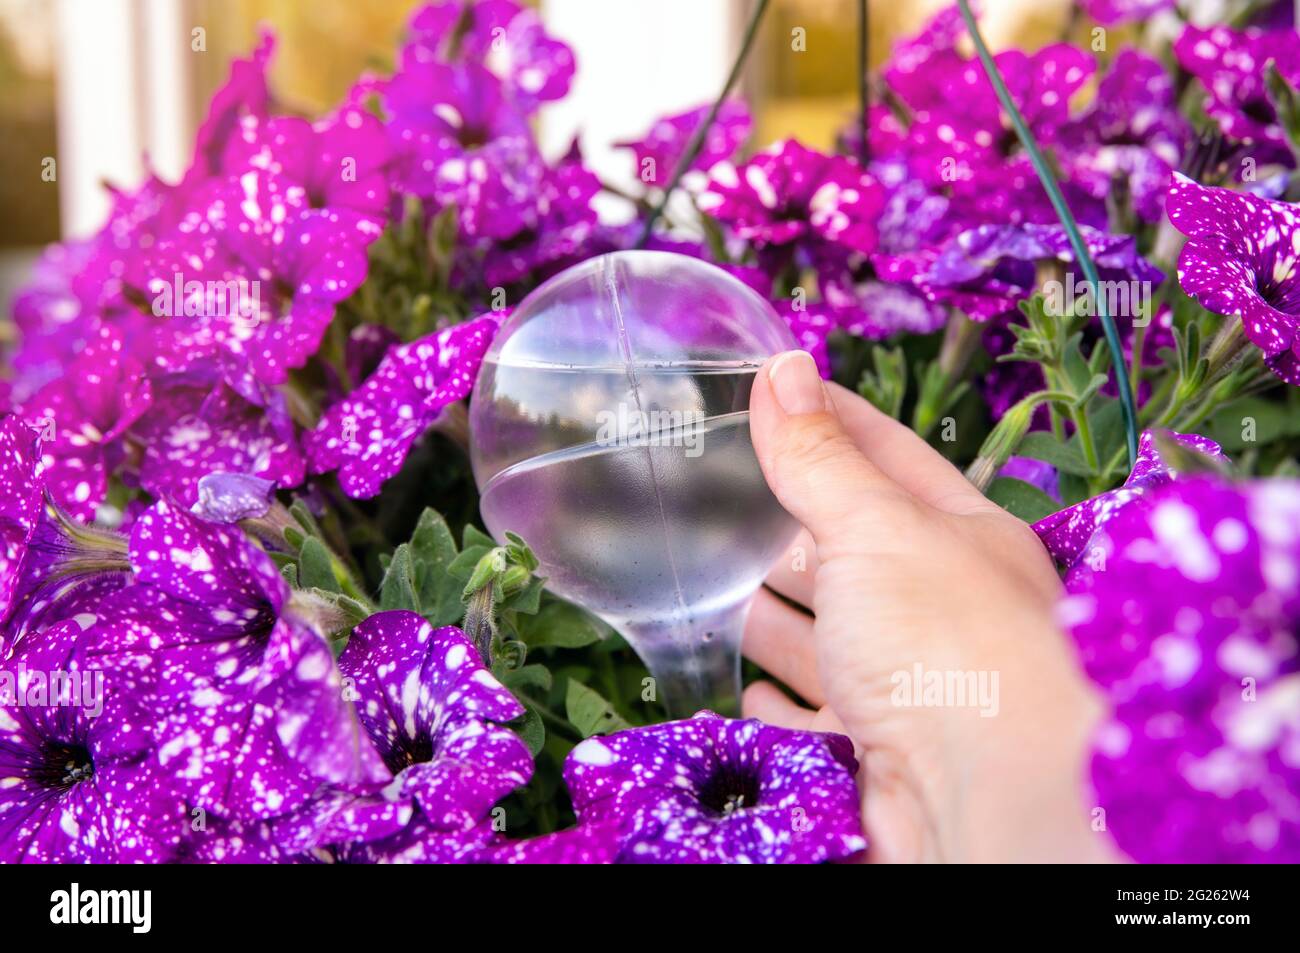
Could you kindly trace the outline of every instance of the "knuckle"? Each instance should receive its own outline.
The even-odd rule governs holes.
[[[827,415],[818,415],[817,419],[802,420],[798,424],[783,428],[778,438],[776,451],[782,461],[797,464],[797,471],[811,478],[821,472],[833,469],[840,470],[859,461],[864,462],[856,447],[834,420]]]

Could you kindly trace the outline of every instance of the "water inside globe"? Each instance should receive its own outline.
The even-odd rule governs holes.
[[[480,371],[471,407],[472,454],[484,521],[499,540],[508,529],[524,537],[539,556],[551,591],[592,611],[621,632],[649,667],[657,694],[676,716],[707,708],[732,714],[738,707],[739,642],[746,612],[760,582],[798,530],[764,483],[750,438],[747,407],[754,376],[767,356],[795,346],[791,333],[763,298],[722,270],[690,257],[660,252],[623,252],[592,259],[554,278],[528,297],[504,324]]]

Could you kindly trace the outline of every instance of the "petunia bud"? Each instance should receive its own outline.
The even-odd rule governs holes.
[[[1028,431],[1036,408],[1047,396],[1042,392],[1030,395],[1011,407],[1003,416],[986,439],[976,459],[966,470],[966,477],[981,491],[985,490],[1019,445]]]

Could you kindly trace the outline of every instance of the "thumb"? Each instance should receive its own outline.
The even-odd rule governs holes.
[[[785,509],[809,530],[824,558],[832,551],[866,550],[900,531],[919,508],[913,497],[868,460],[845,430],[810,353],[794,349],[770,358],[756,376],[750,400],[750,427],[755,450],[768,485]]]

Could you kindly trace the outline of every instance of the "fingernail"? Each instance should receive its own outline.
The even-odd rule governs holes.
[[[787,414],[797,415],[821,412],[826,409],[825,389],[815,362],[811,354],[803,350],[792,350],[779,355],[769,370],[769,378],[776,400]]]

